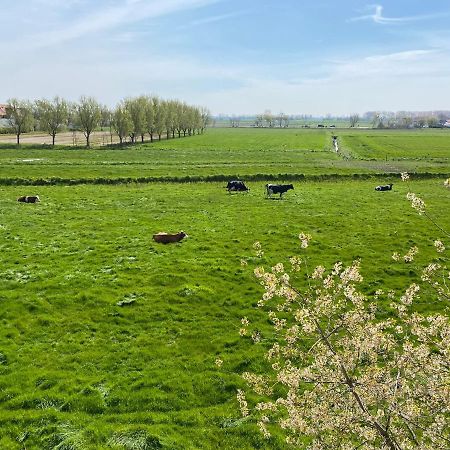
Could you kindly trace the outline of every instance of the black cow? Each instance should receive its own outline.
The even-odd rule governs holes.
[[[22,196],[17,199],[18,202],[31,203],[41,202],[39,196],[35,195],[37,196]]]
[[[228,191],[229,192],[246,192],[250,190],[248,189],[243,181],[233,180],[231,181],[229,181],[226,187],[226,188]]]
[[[266,193],[269,197],[273,194],[280,194],[280,198],[282,198],[282,195],[289,190],[294,189],[293,185],[292,184],[286,185],[282,185],[266,184]]]
[[[388,191],[392,190],[393,183],[388,185],[380,185],[376,187],[375,188],[376,191]]]

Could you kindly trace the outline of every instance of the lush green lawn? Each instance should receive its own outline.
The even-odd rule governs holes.
[[[237,336],[241,316],[255,317],[254,307],[260,291],[251,271],[260,262],[267,266],[299,253],[298,232],[310,232],[315,240],[307,252],[311,265],[362,258],[365,292],[373,292],[381,286],[404,287],[419,275],[415,264],[406,266],[391,261],[393,251],[405,253],[412,244],[420,247],[418,264],[434,254],[432,242],[437,235],[424,218],[417,215],[405,200],[406,184],[397,184],[393,192],[379,193],[373,190],[375,182],[298,183],[283,201],[264,199],[262,183],[251,184],[250,194],[226,194],[222,184],[210,183],[103,186],[39,187],[42,203],[34,205],[19,204],[15,199],[28,188],[0,187],[1,272],[0,277],[0,362],[0,448],[34,449],[59,448],[87,449],[118,448],[179,448],[268,448],[253,424],[240,421],[234,393],[242,384],[238,374],[247,369],[259,369],[262,349]],[[412,182],[413,189],[427,199],[429,207],[443,225],[450,229],[450,193],[437,181]],[[178,245],[155,245],[150,236],[160,230],[175,231],[183,229],[190,237]],[[253,258],[252,243],[259,239],[267,254],[261,262]],[[443,308],[423,296],[420,307],[432,311]],[[218,354],[225,361],[221,369],[215,367],[214,360]],[[283,448],[281,441],[272,440],[270,448]],[[117,306],[123,299],[132,303]],[[241,258],[250,264],[242,268]],[[267,323],[258,324],[263,331]]]

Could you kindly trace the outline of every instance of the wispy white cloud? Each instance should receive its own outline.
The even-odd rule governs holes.
[[[369,8],[373,9],[373,13],[352,18],[348,19],[349,22],[362,21],[368,20],[378,24],[387,25],[403,24],[405,23],[417,21],[433,19],[441,17],[448,16],[448,13],[441,13],[422,15],[411,16],[393,17],[387,17],[383,15],[384,6],[377,4],[373,5],[370,5]]]
[[[158,0],[122,0],[119,5],[107,7],[103,5],[93,12],[91,11],[87,14],[73,22],[54,30],[33,35],[27,38],[28,44],[33,48],[39,48],[52,46],[58,44],[62,44],[68,41],[87,36],[96,33],[109,30],[150,19],[176,13],[184,10],[204,7],[216,3],[221,0],[164,0],[163,2]],[[19,45],[25,44],[20,41]]]
[[[219,22],[230,19],[238,17],[248,13],[248,11],[238,11],[240,12],[236,12],[218,15],[207,17],[190,22],[186,27],[192,27],[199,26],[211,23]]]

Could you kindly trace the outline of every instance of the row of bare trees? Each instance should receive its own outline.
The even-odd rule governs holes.
[[[141,96],[133,98],[127,98],[121,101],[114,109],[110,109],[91,97],[81,97],[77,103],[71,103],[59,97],[49,100],[44,99],[33,102],[13,98],[8,101],[6,112],[9,124],[17,138],[17,145],[19,145],[21,134],[35,130],[46,131],[52,138],[53,146],[58,133],[67,129],[82,131],[86,139],[86,146],[89,147],[91,134],[100,127],[109,127],[111,133],[115,132],[118,136],[121,144],[127,141],[134,143],[139,139],[144,142],[147,135],[152,143],[156,134],[160,141],[163,134],[167,139],[184,136],[203,133],[210,120],[210,113],[206,108],[202,107],[191,106],[177,100],[165,100],[155,96]]]
[[[280,128],[289,128],[289,116],[281,112],[277,115],[272,114],[270,110],[266,110],[263,114],[256,115],[255,126],[258,127],[266,127],[273,128],[278,126]]]

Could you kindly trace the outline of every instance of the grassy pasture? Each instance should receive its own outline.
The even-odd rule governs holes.
[[[434,256],[433,239],[442,238],[423,217],[416,215],[405,198],[408,186],[396,181],[392,192],[374,192],[374,186],[387,180],[382,177],[367,181],[297,182],[283,201],[264,199],[264,182],[249,182],[250,193],[226,194],[223,183],[170,183],[63,186],[7,186],[12,178],[107,178],[153,176],[158,177],[275,174],[359,174],[401,170],[449,173],[450,166],[441,133],[423,130],[410,141],[408,132],[392,131],[393,155],[411,141],[411,152],[403,159],[387,158],[377,149],[387,132],[335,130],[348,153],[354,156],[348,159],[331,151],[331,132],[320,130],[294,130],[214,129],[204,135],[121,149],[21,148],[0,147],[0,295],[0,449],[131,449],[264,448],[268,446],[253,423],[241,420],[235,399],[236,389],[241,386],[240,372],[260,369],[262,348],[238,336],[240,317],[247,316],[263,333],[270,327],[254,308],[261,292],[251,273],[256,264],[271,265],[299,253],[298,232],[312,233],[314,241],[307,251],[310,267],[361,258],[365,292],[372,293],[381,287],[403,289],[419,276],[419,266]],[[430,211],[445,228],[450,229],[450,196],[439,178],[412,182],[412,190],[425,199]],[[151,241],[153,232],[185,230],[190,237],[178,245],[162,246]],[[413,244],[421,248],[416,263],[407,265],[391,261],[394,250],[404,255]],[[417,309],[428,311],[442,310],[429,293],[423,293]],[[19,204],[17,196],[37,193],[43,201],[35,205]],[[255,259],[251,245],[258,239],[266,252],[262,260]],[[421,159],[422,143],[434,144],[434,156]],[[377,156],[363,156],[361,142],[373,148]],[[269,448],[286,448],[279,438],[273,438]],[[225,361],[219,370],[213,362],[218,355]]]
[[[422,160],[430,161],[433,160],[440,160],[448,166],[450,163],[450,130],[442,129],[436,130],[367,130],[343,131],[338,133],[342,140],[343,145],[355,158],[370,159],[381,159],[395,160],[399,159]]]
[[[301,174],[305,175],[371,173],[410,171],[415,172],[450,172],[450,134],[445,131],[435,134],[426,132],[410,135],[402,131],[376,132],[360,130],[354,132],[336,131],[342,142],[344,153],[358,157],[350,160],[331,152],[331,132],[322,130],[295,130],[211,129],[204,135],[121,148],[97,148],[90,150],[69,147],[43,148],[36,146],[26,146],[16,149],[6,145],[0,146],[1,179],[39,179],[43,178],[84,179],[132,177],[152,177],[161,178],[174,177],[238,176],[242,177],[259,174],[270,176],[281,174]],[[420,158],[420,151],[425,148],[434,148],[439,158]],[[384,150],[378,150],[384,142],[390,142],[393,150],[386,162]],[[396,159],[398,145],[405,150],[410,144],[412,149],[409,154],[404,150],[402,159]],[[370,146],[370,153],[362,151]]]
[[[268,325],[253,309],[260,292],[251,270],[257,264],[269,265],[299,253],[297,234],[305,230],[315,238],[307,252],[311,266],[362,258],[365,292],[373,292],[381,286],[404,287],[419,276],[416,266],[395,263],[390,259],[393,251],[405,253],[412,244],[420,247],[418,264],[434,254],[432,241],[436,236],[426,220],[413,212],[405,199],[406,185],[401,184],[392,192],[378,193],[373,190],[374,182],[298,183],[283,201],[264,199],[262,183],[252,183],[249,194],[225,194],[223,184],[215,183],[102,186],[51,186],[38,188],[42,203],[28,206],[15,201],[25,188],[0,186],[1,273],[0,278],[0,405],[0,448],[27,449],[73,448],[77,449],[188,448],[268,448],[254,424],[240,420],[234,393],[242,384],[238,376],[244,370],[259,368],[261,348],[238,336],[239,319],[246,314],[264,333]],[[448,230],[450,199],[440,180],[413,182],[413,190],[427,199],[430,210]],[[159,230],[184,230],[191,236],[180,244],[165,246],[154,244],[150,236]],[[267,253],[261,262],[253,257],[252,243],[259,239]],[[424,295],[419,307],[429,311],[443,308]],[[270,448],[285,448],[281,440],[273,439]],[[218,354],[225,362],[220,370],[213,363]],[[241,258],[250,265],[240,266]]]

